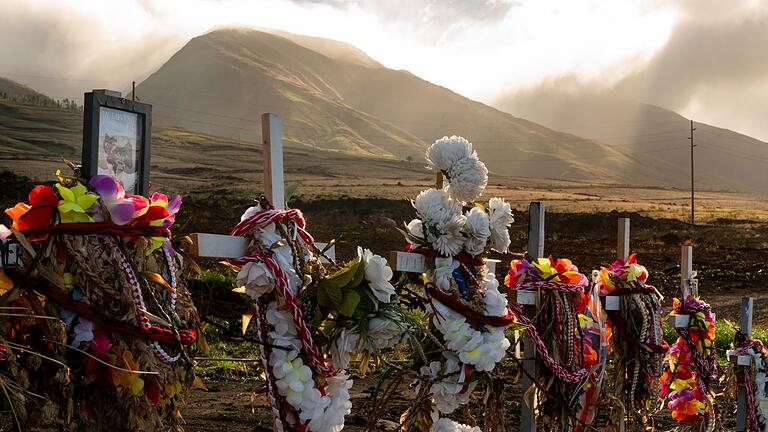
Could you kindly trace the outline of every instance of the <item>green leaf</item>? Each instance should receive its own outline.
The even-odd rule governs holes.
[[[330,301],[330,305],[327,307],[337,310],[342,307],[343,300],[343,296],[341,287],[329,286],[325,287],[325,291]]]
[[[290,201],[297,190],[298,189],[298,185],[293,184],[295,185],[288,185],[285,190],[285,195],[284,200],[287,204]]]
[[[355,274],[353,279],[349,285],[350,288],[354,288],[360,285],[362,282],[365,276],[365,265],[361,260],[357,267],[357,270]]]
[[[360,303],[361,297],[355,290],[347,290],[344,295],[343,302],[339,310],[341,314],[348,317],[352,317],[359,303]]]
[[[333,308],[332,302],[329,296],[325,287],[320,286],[317,290],[317,300],[319,305],[326,308]]]
[[[364,287],[359,287],[354,291],[359,295],[360,299],[358,304],[354,312],[354,318],[361,319],[365,318],[368,315],[376,311],[377,309],[378,302],[370,291],[370,290]]]
[[[324,279],[319,284],[328,287],[342,288],[350,284],[357,273],[361,263],[360,259],[355,259],[349,263],[343,268]]]

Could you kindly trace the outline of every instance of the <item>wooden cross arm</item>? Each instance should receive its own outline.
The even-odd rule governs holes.
[[[205,233],[194,233],[190,235],[192,242],[192,246],[190,252],[192,256],[204,258],[218,258],[231,259],[243,257],[247,253],[248,239],[244,237]],[[335,259],[335,245],[332,245],[324,254],[332,259]],[[327,244],[325,243],[316,242],[315,246],[321,250],[325,248]]]
[[[442,261],[448,260],[447,259],[438,257],[434,258],[420,254],[400,251],[392,251],[390,254],[390,258],[389,263],[392,268],[397,271],[409,273],[425,273],[428,269],[428,260],[434,260],[436,266],[440,266]],[[485,261],[488,271],[495,274],[496,264],[500,262],[499,260],[491,259],[486,259]]]

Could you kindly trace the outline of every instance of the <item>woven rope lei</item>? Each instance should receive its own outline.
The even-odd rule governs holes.
[[[241,266],[249,262],[263,262],[274,278],[276,283],[276,293],[283,298],[295,326],[310,368],[314,373],[327,377],[334,376],[342,372],[325,361],[325,357],[319,347],[315,344],[296,297],[292,292],[287,275],[273,257],[251,249],[246,256],[236,259],[228,260],[233,264]],[[311,235],[304,230],[305,220],[301,212],[297,209],[283,210],[273,209],[259,211],[239,223],[230,233],[235,236],[250,236],[254,230],[262,229],[275,222],[282,221],[286,223],[295,240],[297,235],[308,245],[312,245],[314,241]],[[268,343],[262,351],[262,361],[277,432],[281,432],[286,429],[285,420],[278,406],[278,395],[275,379],[271,372],[269,360],[271,348]],[[262,342],[268,342],[268,330],[265,313],[266,303],[260,299],[257,303],[257,324],[259,328],[259,336]],[[304,425],[296,424],[301,429]]]
[[[755,391],[753,378],[754,372],[754,361],[750,361],[750,366],[736,366],[742,369],[741,377],[745,388],[747,405],[749,410],[749,417],[752,430],[757,431],[762,431],[763,429],[760,424],[757,414],[758,409],[755,398]],[[749,355],[751,359],[753,355],[747,352],[751,349],[758,355],[766,349],[760,340],[754,339],[734,349],[736,355]]]

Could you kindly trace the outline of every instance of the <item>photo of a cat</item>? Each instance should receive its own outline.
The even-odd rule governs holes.
[[[140,140],[140,118],[138,114],[105,107],[100,108],[98,166],[98,174],[110,175],[118,180],[123,186],[126,193],[131,194],[137,193],[138,183],[137,168],[139,163],[140,153],[138,144]]]

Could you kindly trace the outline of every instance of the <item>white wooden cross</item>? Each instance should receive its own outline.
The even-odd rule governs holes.
[[[262,118],[262,128],[264,167],[264,194],[276,208],[281,209],[285,208],[285,197],[283,163],[282,126],[282,121],[280,117],[271,113],[263,113]],[[245,256],[247,251],[248,241],[245,237],[205,233],[193,233],[191,236],[193,244],[190,252],[192,256],[214,258],[239,258]],[[331,259],[335,259],[335,244],[324,253]],[[316,246],[321,250],[325,248],[326,244],[317,242]]]
[[[535,412],[536,400],[536,392],[532,391],[535,384],[532,378],[536,377],[536,354],[535,347],[531,339],[526,335],[522,339],[524,349],[522,362],[524,372],[521,378],[521,394],[525,396],[521,402],[521,411],[520,428],[521,432],[535,432],[537,428]],[[544,256],[545,225],[545,208],[543,202],[530,202],[529,209],[528,253],[532,258],[540,258]],[[538,293],[533,291],[517,291],[517,303],[524,306],[524,310],[527,317],[533,321],[535,318]],[[530,400],[526,400],[526,395],[530,395]]]
[[[618,218],[617,251],[617,258],[625,263],[629,256],[630,246],[630,218]],[[621,310],[621,296],[606,295],[605,298],[605,311],[617,311]]]
[[[737,402],[736,432],[743,432],[747,430],[748,407],[746,402],[747,398],[747,392],[742,382],[738,383]],[[752,333],[753,297],[743,297],[741,305],[740,325],[740,332],[751,339]],[[736,355],[729,350],[728,354],[729,360],[733,366],[752,366],[752,356],[748,355]]]
[[[698,281],[696,278],[696,272],[693,271],[692,246],[686,245],[681,247],[681,292],[682,296],[681,301],[685,302],[689,294],[698,296]],[[689,315],[671,315],[669,321],[670,325],[676,328],[687,328],[689,323]]]

